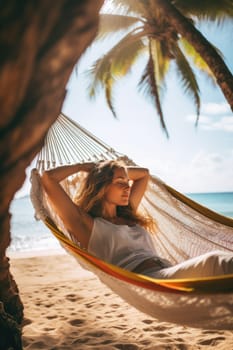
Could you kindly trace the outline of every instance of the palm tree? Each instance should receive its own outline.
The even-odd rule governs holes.
[[[142,77],[139,82],[139,88],[145,92],[151,99],[157,110],[162,128],[167,132],[161,105],[161,93],[165,88],[165,78],[172,64],[176,67],[185,92],[191,96],[196,107],[197,121],[200,109],[200,103],[199,88],[195,74],[191,64],[217,81],[231,106],[233,109],[233,82],[232,75],[226,66],[219,52],[194,26],[194,18],[214,20],[223,20],[228,17],[233,18],[233,5],[232,0],[224,0],[220,2],[216,0],[212,0],[211,4],[206,5],[207,1],[163,0],[113,0],[106,2],[110,9],[100,15],[100,27],[98,39],[100,40],[110,35],[120,31],[124,33],[116,44],[93,64],[88,73],[90,81],[89,93],[91,97],[95,96],[100,87],[104,88],[107,102],[114,115],[116,114],[113,103],[113,88],[116,81],[127,74],[136,60],[144,54],[148,57]]]

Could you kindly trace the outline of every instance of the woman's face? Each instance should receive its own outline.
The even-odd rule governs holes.
[[[114,171],[113,178],[111,184],[108,185],[105,194],[105,201],[109,203],[109,204],[113,204],[117,206],[127,206],[129,203],[129,199],[131,187],[131,181],[129,180],[127,172],[125,168],[116,168]]]

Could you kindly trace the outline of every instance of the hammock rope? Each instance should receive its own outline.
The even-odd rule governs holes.
[[[64,248],[77,259],[81,266],[95,273],[97,277],[111,289],[129,303],[138,309],[160,320],[196,327],[200,327],[216,329],[233,329],[233,275],[218,276],[206,278],[163,280],[155,279],[124,270],[100,260],[79,247],[78,242],[73,242],[61,220],[55,212],[41,186],[39,174],[46,169],[76,162],[95,161],[106,159],[122,159],[129,165],[136,164],[126,156],[114,150],[78,124],[62,113],[48,132],[43,149],[39,153],[36,166],[37,170],[32,170],[31,181],[31,197],[37,219],[41,219],[59,241]],[[155,219],[158,224],[158,231],[153,236],[154,244],[159,254],[172,262],[176,263],[212,250],[219,249],[233,253],[233,219],[221,215],[195,202],[164,183],[155,176],[151,176],[148,188],[141,204],[141,209],[149,212]],[[73,199],[74,187],[79,184],[68,179],[64,182],[64,188]]]
[[[78,124],[63,114],[60,114],[58,120],[48,132],[45,141],[45,145],[38,155],[36,167],[40,172],[53,167],[66,164],[71,164],[75,162],[94,161],[105,159],[116,159],[123,156],[121,153],[117,152],[90,133]]]

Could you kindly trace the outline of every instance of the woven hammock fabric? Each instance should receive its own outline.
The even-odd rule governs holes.
[[[130,304],[142,311],[163,321],[167,321],[190,326],[217,329],[233,329],[233,275],[195,279],[169,280],[156,280],[124,270],[106,263],[81,250],[77,242],[72,241],[62,222],[50,204],[47,197],[41,188],[39,173],[33,170],[31,196],[38,220],[42,219],[52,232],[59,240],[64,248],[77,259],[82,266],[95,273],[100,279],[104,283]],[[158,231],[153,237],[156,249],[160,255],[174,263],[176,263],[212,250],[223,250],[233,253],[233,219],[222,216],[192,201],[165,184],[158,177],[152,176],[140,209],[148,211],[156,219],[158,226]],[[129,164],[134,164],[131,160],[109,147],[87,131],[64,115],[60,115],[49,131],[43,148],[38,157],[37,167],[39,172],[45,169],[63,164],[104,159],[123,159]],[[64,188],[72,198],[74,194],[74,189],[78,184],[78,178],[74,177],[64,182]]]

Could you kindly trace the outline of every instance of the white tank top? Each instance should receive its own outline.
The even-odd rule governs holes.
[[[125,225],[117,225],[99,217],[94,219],[94,224],[88,246],[88,251],[97,257],[107,262],[121,267],[128,270],[132,270],[143,261],[149,258],[158,256],[149,233],[142,227],[138,225],[131,226]]]

